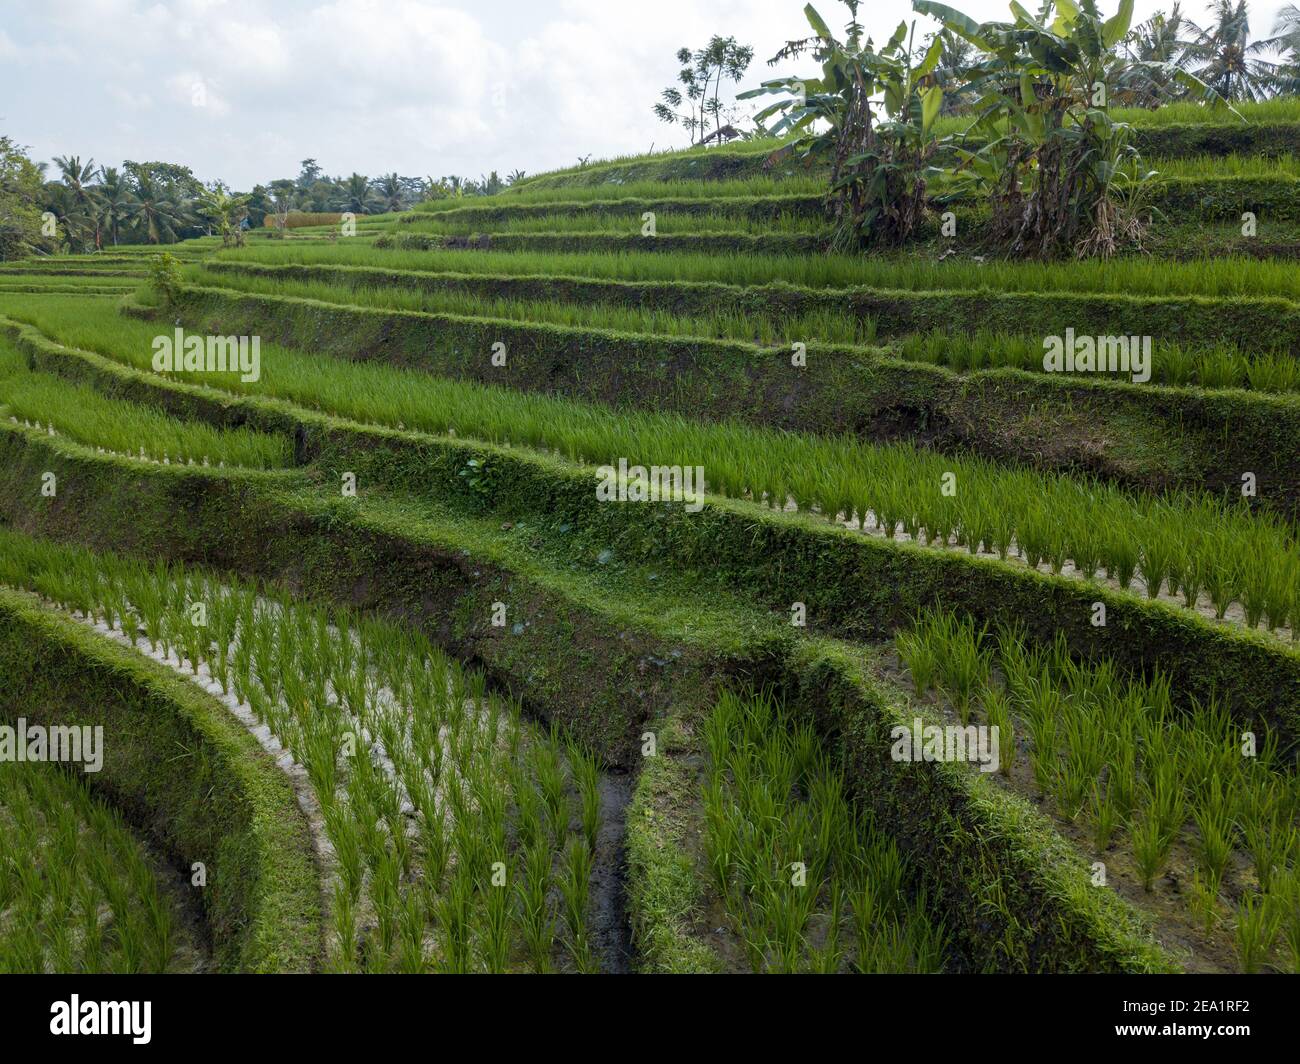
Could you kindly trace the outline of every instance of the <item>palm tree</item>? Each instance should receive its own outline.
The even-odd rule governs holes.
[[[96,172],[92,158],[83,165],[77,156],[54,156],[54,163],[59,168],[63,185],[67,188],[65,223],[71,236],[74,228],[94,232],[94,247],[99,248],[101,241],[99,222],[98,194],[92,183]]]
[[[161,187],[153,173],[142,169],[135,173],[134,203],[131,208],[132,217],[141,228],[148,243],[155,244],[176,241],[176,227],[182,224],[182,206],[168,196]]]
[[[372,190],[381,202],[382,209],[386,212],[396,212],[404,209],[406,198],[406,190],[398,174],[394,172],[376,179],[372,184]]]
[[[1196,37],[1188,46],[1191,72],[1225,99],[1258,101],[1267,97],[1277,79],[1277,65],[1257,57],[1272,49],[1269,41],[1250,42],[1249,11],[1245,0],[1214,0],[1211,9],[1213,24],[1204,29],[1186,19]]]
[[[355,172],[342,183],[341,194],[339,202],[342,210],[356,214],[368,213],[369,207],[374,204],[376,198],[367,177]]]
[[[931,76],[934,84],[938,85],[943,91],[940,114],[945,115],[955,115],[965,113],[976,96],[967,85],[970,79],[969,69],[975,62],[975,46],[945,27],[937,35],[942,44],[938,63]]]
[[[134,198],[117,167],[105,167],[100,170],[100,183],[97,190],[99,202],[99,217],[100,223],[111,239],[114,246],[118,245],[119,228],[132,217],[134,208]]]
[[[1179,3],[1175,2],[1169,14],[1158,12],[1130,32],[1123,45],[1124,54],[1108,80],[1115,88],[1116,103],[1153,108],[1185,91],[1173,79],[1172,74],[1156,74],[1151,68],[1137,68],[1134,64],[1143,63],[1164,64],[1171,68],[1184,69],[1190,60],[1189,43],[1182,39],[1182,33],[1189,24],[1181,11]]]
[[[1265,43],[1284,54],[1284,60],[1278,67],[1276,89],[1283,93],[1300,93],[1300,7],[1295,4],[1288,4],[1279,11],[1278,18],[1273,31],[1277,35]]]

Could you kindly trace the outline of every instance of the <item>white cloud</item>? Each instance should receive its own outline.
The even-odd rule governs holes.
[[[684,132],[657,122],[650,107],[677,75],[676,49],[701,45],[714,33],[737,36],[757,51],[746,84],[802,67],[771,71],[764,62],[786,39],[807,33],[800,0],[657,0],[649,6],[614,0],[44,0],[41,4],[4,1],[5,27],[0,33],[1,131],[32,147],[39,159],[72,152],[110,163],[126,158],[171,160],[191,166],[202,179],[221,178],[239,187],[297,173],[300,160],[314,156],[329,173],[469,174],[570,165],[580,154],[600,157],[684,143]],[[910,13],[910,0],[871,0],[862,14],[879,39]],[[1252,20],[1257,37],[1267,36],[1282,0],[1256,0]],[[1005,16],[1005,0],[953,0],[956,6],[982,19]],[[844,9],[834,0],[815,0],[832,25],[843,21]],[[1138,0],[1139,18],[1169,3]],[[193,106],[196,83],[204,86],[205,105]],[[1197,18],[1203,0],[1183,4]]]

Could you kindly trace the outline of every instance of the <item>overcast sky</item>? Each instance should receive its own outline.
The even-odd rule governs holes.
[[[801,69],[769,69],[764,62],[790,37],[806,35],[801,0],[246,0],[0,0],[0,132],[31,148],[37,161],[68,153],[115,166],[125,159],[170,161],[190,166],[201,180],[221,179],[239,189],[298,173],[300,161],[313,156],[328,173],[476,176],[491,170],[535,172],[573,164],[581,154],[599,158],[686,143],[685,131],[658,123],[650,107],[677,74],[676,49],[703,45],[712,34],[734,35],[757,50],[745,84]],[[863,17],[879,41],[910,13],[910,0],[865,0]],[[951,0],[954,6],[978,18],[1004,18],[1005,0]],[[1281,0],[1256,0],[1252,25],[1256,37],[1269,36]],[[834,27],[845,22],[838,0],[820,0],[817,7]],[[1138,0],[1136,22],[1167,4]],[[1189,15],[1200,19],[1206,0],[1184,0]]]

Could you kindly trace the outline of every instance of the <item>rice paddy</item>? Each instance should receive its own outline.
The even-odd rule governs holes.
[[[144,852],[117,812],[93,796],[86,783],[54,766],[38,763],[0,774],[0,974],[87,973],[173,973],[202,970],[205,958],[177,906],[174,889],[165,888],[159,877],[172,874]]]
[[[756,314],[740,307],[693,315],[647,305],[656,297],[650,294],[636,306],[614,302],[621,293],[610,291],[610,303],[544,301],[481,296],[456,275],[375,273],[373,286],[365,270],[334,274],[343,283],[289,278],[227,269],[194,269],[189,278],[198,285],[388,309],[613,330],[661,336],[733,340],[783,348],[794,341],[849,347],[884,347],[911,361],[942,365],[962,372],[993,368],[1011,368],[1034,372],[1044,371],[1043,339],[981,328],[968,334],[937,328],[893,338],[881,332],[878,320],[822,302],[803,312]],[[1163,385],[1245,389],[1282,394],[1300,389],[1300,363],[1287,349],[1271,352],[1225,344],[1187,345],[1166,341],[1153,348],[1146,380]],[[1094,369],[1063,372],[1095,375]]]
[[[781,283],[812,288],[870,287],[896,291],[1090,292],[1117,295],[1233,297],[1274,297],[1300,301],[1300,284],[1293,263],[1229,257],[1173,263],[1139,258],[1125,258],[1103,264],[1091,261],[1062,263],[1047,271],[1034,264],[1003,261],[898,262],[834,255],[798,257],[733,254],[674,253],[670,256],[631,252],[616,255],[495,251],[489,256],[468,256],[458,250],[406,251],[335,242],[301,248],[261,245],[241,251],[239,260],[263,263],[334,263],[395,269],[509,275],[577,276],[629,281],[699,281],[748,286]]]
[[[1268,208],[1300,176],[1293,155],[1253,149],[1224,114],[1180,104],[1121,116],[1161,149],[1145,160],[1182,211],[1153,227],[1150,252],[1046,262],[1001,257],[951,234],[872,253],[827,253],[826,176],[771,157],[781,140],[636,156],[518,179],[496,196],[450,196],[338,226],[256,227],[237,248],[209,235],[159,249],[127,246],[6,263],[0,278],[0,665],[20,673],[33,646],[80,638],[156,672],[108,671],[158,728],[185,728],[212,712],[245,741],[182,741],[184,769],[143,753],[142,727],[121,730],[128,766],[155,795],[178,772],[219,788],[253,766],[277,780],[291,832],[249,840],[268,820],[159,831],[169,816],[62,766],[0,776],[0,972],[286,970],[347,974],[654,973],[1300,972],[1300,540],[1296,504],[1300,291],[1291,208]],[[156,365],[157,341],[175,331],[258,340],[257,374]],[[1052,371],[1043,356],[1064,334],[1151,340],[1145,374],[1100,375],[1087,364]],[[290,962],[275,947],[241,969],[231,942],[254,915],[295,911],[312,942]],[[222,875],[266,891],[247,912],[184,899],[194,833]],[[255,849],[268,868],[300,861],[311,883],[290,901],[237,861]],[[1241,108],[1262,145],[1300,121],[1293,100]],[[114,708],[69,682],[58,696],[92,720]],[[1261,197],[1259,248],[1235,221],[1241,196]],[[608,250],[663,236],[661,250]],[[0,700],[0,726],[23,706]]]
[[[1164,597],[1221,620],[1225,618],[1295,637],[1300,616],[1300,552],[1290,523],[1207,497],[1138,498],[1104,482],[1010,470],[988,461],[941,456],[908,444],[874,445],[846,437],[821,438],[730,423],[708,424],[672,415],[630,412],[368,364],[327,360],[266,345],[261,381],[245,385],[228,373],[197,377],[223,389],[271,395],[362,422],[546,450],[596,467],[620,455],[647,466],[692,466],[707,454],[706,491],[780,510],[801,509],[869,534],[945,550],[958,550],[1111,586],[1151,598]],[[105,313],[109,328],[77,311],[57,310],[13,314],[72,347],[84,347],[143,369],[149,367],[151,325]],[[118,444],[131,454],[136,436]],[[951,495],[940,490],[945,482],[959,486]]]
[[[106,397],[89,386],[77,386],[50,374],[29,372],[20,353],[0,337],[0,417],[55,437],[61,435],[87,446],[153,462],[223,466],[227,464],[259,469],[286,468],[291,460],[289,440],[241,428],[222,431],[203,424],[181,422],[154,408]]]
[[[1300,790],[1294,768],[1266,727],[1243,730],[1219,702],[1195,703],[1189,713],[1176,713],[1171,702],[1172,678],[1157,673],[1149,680],[1127,678],[1109,661],[1079,664],[1062,644],[1032,647],[1017,630],[991,631],[953,613],[934,611],[918,617],[913,627],[896,635],[895,648],[918,701],[934,695],[961,725],[996,729],[996,770],[1002,778],[1046,803],[1115,875],[1124,875],[1141,890],[1140,903],[1158,891],[1170,897],[1177,916],[1202,934],[1234,947],[1239,970],[1256,973],[1269,963],[1300,973],[1300,930],[1295,903],[1299,883],[1300,835],[1296,828]],[[1181,879],[1190,885],[1182,894],[1170,887]]]
[[[519,703],[487,690],[483,674],[461,669],[420,635],[346,611],[316,609],[289,596],[216,580],[210,574],[57,548],[4,532],[0,582],[34,591],[203,684],[213,684],[235,713],[249,716],[273,754],[287,756],[309,781],[315,816],[330,852],[330,969],[337,971],[592,971],[599,964],[591,928],[590,877],[600,824],[599,771],[589,752],[521,722]],[[202,604],[202,624],[195,623],[195,605]]]
[[[944,929],[927,910],[924,895],[907,897],[908,868],[896,845],[848,803],[842,774],[829,763],[811,726],[792,720],[770,696],[726,695],[705,724],[705,745],[709,760],[703,784],[705,831],[703,846],[713,886],[752,971],[879,974],[941,971],[944,963]]]

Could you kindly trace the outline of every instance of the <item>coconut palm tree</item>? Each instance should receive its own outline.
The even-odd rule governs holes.
[[[1283,59],[1277,70],[1277,91],[1285,93],[1300,93],[1300,7],[1293,3],[1285,6],[1279,11],[1277,21],[1273,30],[1275,36],[1266,43],[1283,54]]]
[[[65,224],[71,237],[74,231],[85,233],[88,240],[92,233],[95,248],[100,246],[98,190],[92,184],[96,174],[93,158],[82,164],[78,156],[54,156],[54,162],[60,172],[60,179],[67,190]]]
[[[343,211],[359,214],[369,213],[369,208],[377,204],[377,198],[371,186],[369,178],[355,172],[343,182],[340,190],[339,207]]]
[[[398,173],[394,172],[377,178],[372,184],[372,193],[379,199],[383,212],[395,212],[403,210],[406,204],[406,190]]]
[[[969,68],[977,61],[976,50],[972,44],[946,28],[938,32],[937,37],[942,42],[938,63],[931,75],[933,82],[943,90],[940,115],[955,115],[965,113],[976,98],[976,93],[966,86],[970,78]]]
[[[176,228],[183,224],[183,207],[168,196],[152,172],[141,168],[135,174],[134,202],[131,207],[131,215],[148,243],[156,244],[176,241]]]
[[[1167,70],[1185,69],[1189,61],[1188,42],[1181,37],[1189,25],[1176,1],[1169,13],[1159,12],[1135,28],[1124,41],[1123,56],[1107,80],[1114,87],[1115,101],[1123,105],[1153,108],[1184,93],[1184,89],[1175,82]],[[1142,63],[1165,64],[1166,72],[1157,67],[1138,67]]]
[[[1249,13],[1246,0],[1214,0],[1211,6],[1212,23],[1203,29],[1187,19],[1187,25],[1197,36],[1188,44],[1189,70],[1227,100],[1260,100],[1267,97],[1275,84],[1278,71],[1277,64],[1258,58],[1273,49],[1269,41],[1250,42]]]
[[[100,170],[100,183],[97,187],[99,206],[99,221],[102,228],[115,247],[118,243],[120,229],[133,215],[135,198],[117,167],[105,167]]]

